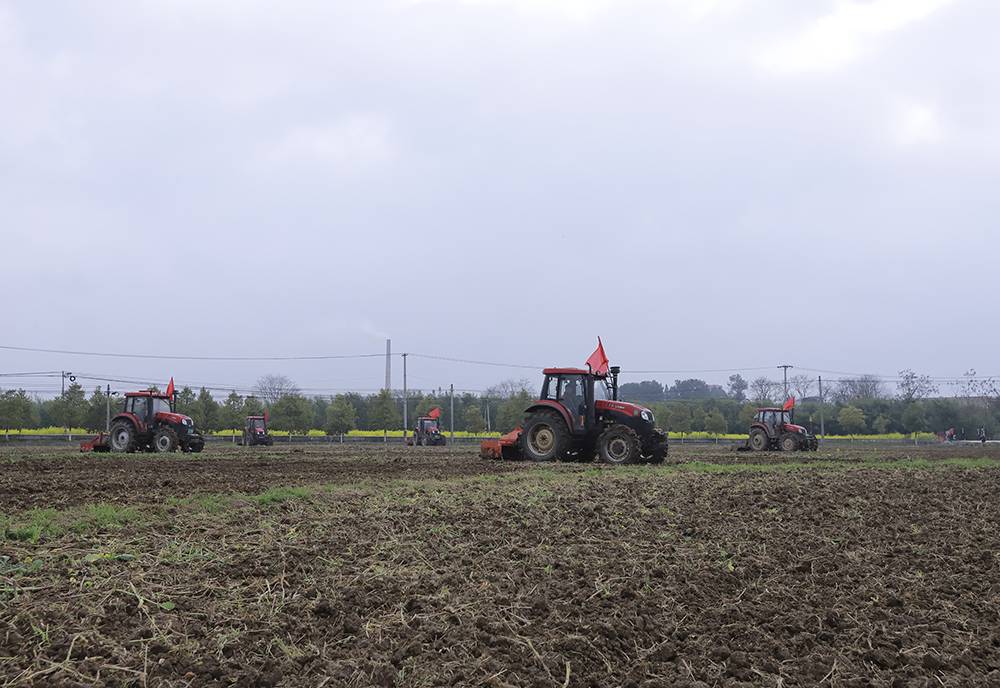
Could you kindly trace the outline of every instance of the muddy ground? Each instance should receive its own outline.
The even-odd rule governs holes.
[[[736,454],[714,446],[673,446],[668,466],[612,468],[597,465],[505,463],[478,460],[471,449],[391,448],[372,445],[249,449],[212,445],[202,455],[75,455],[52,448],[0,447],[0,685],[7,686],[715,686],[1000,686],[1000,453],[992,448],[841,447],[810,454]]]

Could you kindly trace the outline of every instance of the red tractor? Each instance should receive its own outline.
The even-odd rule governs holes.
[[[144,391],[125,394],[122,410],[111,422],[109,443],[111,451],[129,453],[139,450],[161,452],[173,452],[179,448],[185,452],[200,452],[204,447],[204,437],[195,427],[192,419],[174,411],[172,394]]]
[[[446,446],[446,438],[440,431],[438,425],[439,409],[434,409],[429,416],[417,418],[417,425],[414,431],[412,438],[408,438],[406,442],[407,446]]]
[[[244,446],[273,446],[274,441],[267,429],[267,413],[263,416],[248,416],[243,431],[241,444]]]
[[[667,433],[655,427],[653,413],[648,408],[618,400],[618,367],[611,367],[608,372],[569,368],[545,368],[540,399],[527,409],[523,426],[497,440],[487,440],[482,443],[480,456],[484,458],[507,459],[527,458],[533,461],[569,460],[591,461],[597,455],[603,462],[611,464],[662,463],[668,454]]]
[[[747,443],[739,449],[758,451],[770,450],[793,451],[798,450],[815,452],[818,448],[818,439],[801,426],[793,424],[792,414],[794,406],[794,396],[780,408],[759,408],[750,429]]]

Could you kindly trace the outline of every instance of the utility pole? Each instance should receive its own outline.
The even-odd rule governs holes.
[[[406,359],[408,354],[402,354],[403,364],[403,425],[404,435],[403,434],[404,447],[407,439],[408,418],[407,391],[407,376]]]
[[[788,391],[787,374],[787,370],[795,366],[787,365],[778,365],[777,368],[784,369],[784,401],[788,401]]]
[[[822,380],[821,376],[818,377],[819,385],[820,406],[821,434],[821,439],[825,441],[824,414],[824,401],[822,385]]]
[[[452,383],[450,386],[450,434],[452,441],[454,438],[454,386]]]
[[[387,338],[386,345],[386,358],[385,381],[385,388],[391,392],[391,340]]]
[[[76,377],[70,372],[62,371],[62,394],[66,393],[65,392],[65,382],[66,378],[69,378],[71,382],[75,382]]]

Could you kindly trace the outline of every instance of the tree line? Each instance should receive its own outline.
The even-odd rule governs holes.
[[[197,392],[188,387],[180,388],[175,394],[176,411],[192,418],[199,429],[210,432],[241,431],[247,417],[267,415],[270,429],[302,434],[315,430],[334,435],[347,433],[352,430],[385,431],[402,429],[404,403],[402,391],[393,390],[364,395],[354,392],[328,396],[306,396],[289,380],[280,376],[266,376],[258,380],[252,393],[243,397],[233,390],[223,401],[216,400],[208,389],[202,388]],[[465,393],[452,396],[445,392],[409,391],[406,396],[407,428],[414,428],[419,417],[427,416],[436,408],[440,409],[439,426],[444,433],[450,430],[480,434],[487,430],[507,432],[520,425],[524,410],[535,400],[529,381],[508,381],[496,384],[481,395]],[[110,397],[99,386],[88,395],[79,383],[74,382],[55,399],[31,398],[23,389],[0,391],[0,430],[27,430],[51,427],[79,428],[94,433],[106,429],[108,417],[113,418],[121,410],[123,397]]]
[[[826,434],[841,435],[955,431],[957,437],[976,438],[978,428],[984,428],[991,437],[1000,427],[1000,395],[996,381],[968,372],[956,397],[938,397],[938,388],[929,377],[901,370],[894,395],[877,375],[840,379],[824,388],[821,402],[817,380],[801,374],[788,378],[787,396],[796,397],[795,420],[817,435],[822,424]],[[339,395],[306,397],[291,380],[278,374],[260,377],[249,395],[243,396],[234,391],[220,402],[206,389],[181,388],[176,395],[176,411],[192,417],[197,427],[210,433],[242,429],[246,417],[268,414],[270,428],[299,434],[315,430],[335,435],[355,430],[382,431],[402,429],[403,392],[385,390],[365,395],[353,391]],[[745,434],[758,407],[778,406],[786,399],[785,381],[774,381],[762,376],[746,382],[739,374],[731,376],[726,390],[697,379],[678,380],[671,386],[652,380],[620,385],[620,398],[645,405],[653,411],[659,427],[678,434],[699,431],[715,434]],[[445,391],[409,391],[406,396],[407,428],[414,428],[418,418],[440,408],[439,428],[478,434],[486,430],[508,432],[522,424],[524,410],[538,397],[531,380],[503,380],[478,395],[467,392],[453,396]],[[75,382],[55,399],[30,398],[23,389],[0,391],[0,430],[72,427],[94,432],[105,429],[110,401],[102,388],[95,388],[88,397],[82,386]],[[121,397],[110,399],[111,418],[120,410]]]
[[[620,387],[620,398],[649,406],[657,419],[657,425],[672,432],[704,431],[713,434],[739,434],[747,432],[757,408],[781,406],[788,397],[796,397],[794,420],[815,434],[848,435],[954,431],[957,439],[977,439],[980,427],[991,437],[1000,427],[1000,393],[996,379],[979,377],[974,370],[968,371],[959,385],[956,397],[940,397],[938,387],[930,377],[907,370],[900,371],[895,393],[877,374],[842,378],[824,387],[820,396],[819,379],[803,374],[790,376],[787,384],[763,376],[747,381],[737,374],[730,376],[727,388],[720,396],[701,380],[676,381],[672,387],[653,380],[626,384]]]

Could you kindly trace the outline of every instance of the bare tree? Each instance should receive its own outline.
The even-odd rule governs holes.
[[[906,402],[910,402],[924,398],[938,393],[938,386],[934,384],[930,377],[926,375],[918,375],[908,368],[899,372],[900,378],[898,385],[898,393],[897,398]]]
[[[487,398],[500,399],[507,399],[523,392],[527,393],[531,396],[536,396],[534,389],[534,385],[529,378],[523,377],[517,380],[510,378],[501,381],[489,387],[484,391],[483,396]]]
[[[969,398],[977,398],[988,399],[992,397],[1000,397],[1000,389],[998,389],[998,383],[994,378],[990,377],[979,379],[974,369],[971,369],[964,374],[965,381],[957,384],[962,396]]]
[[[760,376],[752,380],[749,384],[747,392],[751,401],[758,404],[773,401],[782,388],[781,383],[773,381],[764,376]]]
[[[789,380],[790,385],[793,392],[800,401],[812,395],[812,392],[816,384],[816,380],[807,374],[797,374],[792,376]]]
[[[299,394],[300,390],[297,386],[291,379],[284,375],[276,374],[267,374],[258,378],[253,388],[255,396],[268,406],[276,402],[286,395],[293,394]]]
[[[878,375],[872,374],[865,374],[855,378],[843,378],[839,380],[832,394],[834,400],[847,401],[858,399],[879,398],[888,398],[888,393],[886,385]]]

